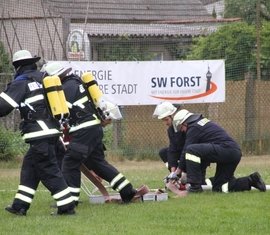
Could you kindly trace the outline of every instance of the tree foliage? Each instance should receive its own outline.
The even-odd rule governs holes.
[[[226,79],[229,80],[244,79],[244,74],[252,68],[255,60],[253,56],[255,47],[256,37],[255,27],[251,26],[246,23],[241,22],[224,26],[212,34],[207,37],[200,37],[194,40],[191,52],[187,57],[189,59],[225,59],[226,71]]]
[[[238,17],[242,18],[243,20],[249,24],[255,24],[256,22],[256,8],[258,0],[225,0],[225,9],[224,16],[225,18]],[[268,0],[260,0],[260,16],[262,19],[269,20],[270,22],[270,1]]]
[[[194,39],[191,51],[188,55],[186,59],[225,59],[226,75],[226,80],[234,80],[243,79],[247,72],[251,72],[255,73],[256,69],[256,29],[254,25],[249,25],[243,22],[226,25],[222,27],[214,33],[206,37],[201,37]],[[262,79],[266,80],[270,80],[270,22],[265,21],[262,23],[261,36],[261,55],[260,53],[261,63]]]
[[[269,79],[270,81],[270,22],[265,22],[262,24],[261,35],[261,66],[262,78]]]
[[[7,161],[15,159],[15,157],[23,155],[27,150],[28,146],[22,139],[21,136],[20,132],[16,132],[8,130],[4,127],[1,124],[0,126],[0,162],[3,161]]]
[[[11,66],[9,57],[5,50],[3,43],[0,40],[0,73],[8,73],[12,71],[12,66]]]

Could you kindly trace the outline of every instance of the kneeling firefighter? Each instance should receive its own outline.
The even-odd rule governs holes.
[[[102,140],[103,134],[102,122],[107,121],[112,118],[117,119],[121,118],[121,114],[116,106],[111,103],[104,100],[101,92],[91,74],[85,73],[82,79],[71,72],[71,68],[66,68],[55,62],[46,64],[44,69],[49,76],[56,75],[60,77],[70,112],[69,127],[70,125],[69,134],[71,138],[65,155],[63,159],[62,167],[62,171],[66,181],[71,190],[74,199],[78,203],[80,194],[81,176],[80,168],[83,163],[88,169],[92,170],[99,176],[110,183],[111,187],[115,190],[119,191],[123,202],[129,202],[135,197],[139,197],[148,192],[150,190],[145,186],[140,188],[140,190],[135,190],[130,182],[113,166],[105,160],[104,148]]]
[[[230,192],[249,191],[252,187],[257,188],[259,191],[266,192],[266,186],[260,174],[256,172],[244,177],[236,178],[234,175],[236,169],[241,160],[242,154],[240,147],[238,144],[221,126],[205,117],[201,114],[195,114],[185,109],[182,109],[176,113],[173,119],[173,125],[176,132],[178,131],[186,133],[185,143],[183,151],[181,155],[179,165],[176,171],[178,174],[182,171],[187,172],[187,181],[190,185],[188,192],[192,193],[203,192],[202,185],[204,181],[204,177],[207,166],[211,163],[216,163],[216,168],[215,175],[212,179],[212,191],[229,193]]]
[[[75,204],[70,192],[56,161],[55,150],[56,143],[60,135],[59,126],[59,121],[52,117],[44,95],[44,91],[42,87],[43,73],[37,70],[36,62],[40,60],[40,57],[33,57],[29,51],[25,50],[20,50],[13,55],[13,63],[16,73],[13,81],[9,83],[5,91],[0,94],[0,117],[7,115],[14,109],[19,109],[22,120],[20,127],[22,137],[30,147],[23,159],[18,190],[13,201],[12,205],[5,208],[8,212],[18,215],[25,215],[29,209],[40,181],[48,189],[55,200],[58,209],[57,214],[75,214],[74,210]]]

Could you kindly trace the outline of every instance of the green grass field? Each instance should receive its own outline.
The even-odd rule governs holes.
[[[235,235],[242,234],[249,235],[270,234],[270,191],[263,193],[253,190],[249,192],[223,194],[207,192],[197,195],[190,195],[185,198],[177,198],[170,192],[168,201],[156,202],[144,202],[125,205],[111,204],[90,204],[87,195],[82,192],[81,203],[78,208],[76,216],[51,216],[50,212],[54,210],[49,206],[54,203],[49,193],[41,184],[26,218],[20,217],[8,213],[4,210],[5,206],[11,203],[16,192],[19,178],[19,168],[14,169],[14,164],[0,163],[0,233],[4,235],[8,234],[21,235],[29,234],[54,235],[70,234],[89,235],[95,234],[99,235],[120,234],[144,235],[151,234],[155,235],[180,234],[190,235],[195,234],[231,234]],[[149,162],[123,161],[125,162],[112,162],[121,172],[125,174],[136,188],[145,183],[151,188],[160,188],[164,187],[162,179],[168,173],[161,162]],[[244,176],[258,170],[267,184],[270,184],[270,156],[263,157],[249,157],[243,159],[236,172],[237,177]],[[208,176],[213,174],[215,166],[208,169]]]

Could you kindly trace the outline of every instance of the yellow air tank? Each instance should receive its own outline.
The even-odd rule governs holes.
[[[97,82],[94,78],[92,74],[89,72],[84,72],[82,76],[82,80],[85,86],[85,87],[88,91],[90,97],[93,102],[96,109],[99,117],[101,120],[112,119],[118,120],[122,118],[122,116],[118,106],[113,104],[107,100],[103,93],[100,89]]]
[[[60,79],[58,76],[48,76],[43,79],[43,84],[47,98],[50,108],[52,114],[56,119],[61,120],[69,117],[69,110],[67,106],[66,100],[62,86]]]
[[[92,74],[89,72],[85,72],[84,74],[83,72],[82,79],[83,83],[85,84],[88,91],[96,107],[99,107],[99,105],[101,101],[103,94],[98,85]]]

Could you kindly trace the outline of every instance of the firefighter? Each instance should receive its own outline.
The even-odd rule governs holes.
[[[168,101],[164,101],[157,105],[153,113],[153,117],[163,121],[167,127],[167,133],[169,141],[169,146],[164,148],[160,149],[159,153],[160,159],[164,162],[170,173],[169,175],[164,178],[165,187],[171,191],[178,195],[182,195],[182,191],[186,189],[186,174],[183,172],[181,172],[181,176],[173,173],[176,171],[181,154],[184,145],[185,137],[184,133],[179,132],[175,132],[172,124],[174,115],[180,107],[178,108]]]
[[[172,123],[173,119],[173,115],[175,114],[178,109],[171,103],[167,101],[165,101],[157,105],[154,111],[153,116],[163,121],[168,128],[167,129],[167,133],[169,141],[169,146],[161,149],[160,148],[159,155],[161,159],[169,170],[170,172],[174,172],[176,169],[178,165],[178,161],[180,157],[184,144],[185,139],[184,133],[174,131]]]
[[[44,69],[49,76],[56,75],[60,77],[70,111],[70,115],[69,126],[70,124],[69,134],[71,138],[62,164],[62,171],[68,185],[71,190],[74,199],[78,203],[80,194],[81,178],[80,168],[83,162],[87,168],[92,170],[103,179],[110,183],[111,187],[115,190],[119,191],[123,202],[130,202],[135,198],[140,197],[149,191],[148,186],[142,186],[139,190],[135,190],[127,178],[114,167],[105,160],[104,150],[102,141],[103,137],[102,118],[99,113],[96,112],[96,108],[93,103],[87,89],[84,85],[81,78],[70,72],[72,68],[65,68],[55,61],[46,65]],[[95,86],[95,82],[91,82]],[[97,91],[98,94],[101,91]]]
[[[173,124],[175,131],[185,133],[186,135],[184,148],[180,159],[179,166],[176,172],[178,174],[182,171],[187,172],[187,181],[190,185],[188,192],[194,193],[203,191],[201,186],[203,183],[202,173],[210,163],[216,163],[216,170],[214,178],[212,180],[212,191],[221,192],[233,192],[249,190],[253,187],[262,192],[266,192],[266,186],[258,171],[248,176],[239,178],[234,178],[234,173],[241,159],[242,154],[239,146],[233,138],[229,136],[227,132],[222,127],[199,114],[192,113],[185,109],[182,109],[176,113],[173,119]]]
[[[56,142],[60,134],[58,121],[54,120],[50,114],[45,98],[44,98],[42,85],[43,73],[37,70],[36,62],[40,61],[40,57],[33,57],[28,50],[20,50],[13,54],[13,65],[15,69],[15,73],[14,80],[8,84],[6,89],[0,95],[0,117],[4,116],[8,114],[14,109],[19,109],[22,120],[20,127],[22,137],[29,145],[29,149],[23,159],[20,178],[20,183],[16,194],[12,204],[4,208],[9,212],[18,215],[26,215],[31,204],[37,189],[40,181],[50,191],[52,196],[55,200],[58,209],[56,213],[60,215],[65,214],[75,214],[74,210],[75,204],[67,185],[57,164],[55,153]]]

